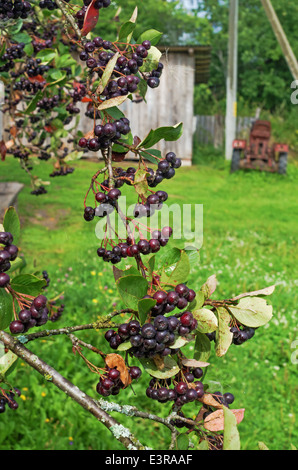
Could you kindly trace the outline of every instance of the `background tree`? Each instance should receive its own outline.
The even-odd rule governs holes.
[[[239,110],[260,107],[271,112],[284,108],[289,111],[291,107],[290,96],[292,77],[270,24],[261,4],[258,0],[239,0],[239,40],[238,49],[239,53],[238,78],[238,94]],[[220,2],[216,0],[201,0],[197,12],[204,13],[212,25],[212,30],[210,41],[212,48],[212,58],[210,76],[208,84],[209,93],[205,98],[215,111],[224,112],[227,59],[229,4],[227,0]],[[293,50],[296,55],[298,54],[298,35],[296,26],[298,15],[298,3],[292,0],[273,0],[272,3],[284,29]],[[197,87],[196,111],[198,115],[205,106],[204,99],[201,92],[207,87]]]

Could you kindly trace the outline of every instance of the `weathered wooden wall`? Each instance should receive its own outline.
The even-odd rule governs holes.
[[[224,144],[225,136],[225,116],[221,115],[198,115],[194,117],[195,123],[194,137],[195,141],[202,145],[211,145],[218,149],[223,148]],[[238,117],[237,120],[237,129],[236,127],[237,138],[241,138],[246,139],[249,137],[249,133],[252,122],[255,119],[251,117]]]
[[[128,99],[119,107],[130,121],[133,134],[138,136],[142,139],[146,136],[151,129],[155,129],[164,126],[172,126],[183,121],[183,135],[178,141],[172,142],[165,142],[164,140],[154,146],[164,154],[169,151],[175,152],[182,160],[184,165],[191,165],[192,158],[194,125],[193,106],[195,67],[194,55],[187,51],[183,52],[172,52],[166,51],[163,55],[161,61],[165,65],[159,87],[155,89],[148,88],[146,98],[146,102],[133,102]],[[79,129],[85,133],[89,131],[93,121],[82,114]],[[133,158],[133,154],[129,155]]]

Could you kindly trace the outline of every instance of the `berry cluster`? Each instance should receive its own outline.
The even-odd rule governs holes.
[[[164,66],[163,65],[161,62],[159,62],[157,68],[150,73],[147,79],[147,85],[151,88],[155,88],[159,86],[160,82],[160,77],[161,77]]]
[[[88,8],[92,0],[84,0],[84,4],[82,8],[77,12],[76,17],[77,22],[80,29],[84,28],[83,27],[85,15]],[[94,8],[98,10],[102,8],[106,8],[111,4],[111,0],[96,0],[93,5]]]
[[[54,309],[53,309],[51,314],[49,318],[49,319],[51,322],[55,322],[59,320],[59,319],[62,315],[64,311],[66,305],[62,304],[58,307],[57,306],[54,312]],[[55,301],[51,301],[53,302],[50,302],[50,307],[53,308],[56,302]]]
[[[50,177],[65,176],[74,172],[74,168],[72,167],[62,167],[59,169],[55,170],[49,175]]]
[[[173,402],[176,407],[179,408],[188,403],[201,399],[204,395],[204,384],[199,380],[195,381],[197,375],[202,378],[202,370],[199,368],[195,368],[190,372],[185,372],[181,371],[173,378],[160,381],[155,378],[152,378],[146,391],[147,397],[162,403]],[[170,388],[171,384],[173,388]]]
[[[42,194],[46,194],[47,192],[47,191],[44,186],[40,185],[42,186],[39,186],[33,190],[32,190],[30,194],[38,196]]]
[[[126,242],[120,242],[116,245],[108,249],[101,247],[97,249],[97,255],[101,258],[106,262],[110,262],[113,264],[118,264],[123,258],[134,257],[138,256],[140,254],[147,255],[152,253],[156,253],[169,242],[169,238],[172,234],[172,229],[169,227],[164,227],[161,231],[157,230],[153,232],[151,236],[153,237],[148,240],[142,238],[138,243],[134,243],[134,241],[131,237],[127,237]]]
[[[106,194],[102,192],[98,192],[96,195],[96,201],[100,203],[98,207],[94,208],[90,206],[85,207],[84,212],[84,219],[87,221],[92,221],[95,216],[100,217],[100,218],[105,217],[113,211],[118,199],[121,195],[120,189],[113,188]]]
[[[2,20],[17,19],[17,18],[26,19],[31,11],[32,7],[29,1],[17,0],[1,0],[0,5],[0,19]]]
[[[234,326],[230,328],[231,333],[233,333],[233,336],[232,341],[234,345],[240,345],[247,341],[253,337],[256,329],[251,327],[245,327],[241,329],[239,326]],[[214,332],[206,334],[210,341],[215,341],[216,337],[216,333],[214,330]]]
[[[0,232],[0,245],[3,245],[4,247],[0,252],[0,288],[4,288],[8,286],[10,282],[10,277],[7,273],[11,266],[11,261],[14,261],[16,259],[18,252],[17,246],[13,245],[13,235],[9,232]]]
[[[15,388],[12,390],[6,391],[2,389],[0,389],[0,413],[4,413],[6,409],[6,405],[11,409],[15,410],[17,409],[19,405],[15,399],[15,395],[20,396],[21,394],[20,390]]]
[[[18,314],[19,319],[11,322],[9,327],[12,334],[20,334],[26,332],[30,329],[34,327],[38,327],[46,324],[49,318],[49,310],[47,307],[47,299],[44,295],[40,295],[32,300],[30,307],[21,310]]]
[[[45,97],[38,101],[37,103],[37,107],[39,111],[42,110],[49,111],[53,109],[54,107],[58,106],[60,98],[59,99],[59,95],[55,95],[52,97],[48,97],[50,98]]]
[[[42,276],[45,281],[46,279],[46,286],[44,286],[44,290],[45,289],[49,286],[50,282],[50,279],[47,271],[45,270],[43,271],[42,272]]]
[[[164,179],[172,179],[175,175],[175,170],[181,167],[182,163],[181,159],[176,157],[175,152],[168,152],[165,158],[158,163],[158,167],[155,172],[152,168],[146,168],[147,173],[146,177],[149,188],[153,188],[160,184]],[[119,188],[125,184],[129,186],[133,184],[135,179],[136,168],[132,167],[125,169],[119,167],[114,169],[114,183],[116,188]],[[104,187],[108,186],[108,180],[104,180],[102,184],[103,188]],[[165,193],[158,192],[159,197],[163,198],[165,197]],[[167,198],[165,199],[160,202],[164,202]],[[136,210],[138,207],[137,203]]]
[[[39,3],[39,7],[42,9],[47,9],[51,11],[57,9],[57,4],[52,0],[41,0]]]
[[[195,298],[196,294],[194,290],[189,288],[186,284],[181,283],[176,286],[175,289],[168,292],[162,290],[158,290],[151,296],[147,295],[146,298],[152,298],[156,300],[156,304],[151,311],[152,316],[160,315],[172,312],[176,307],[180,310],[184,310]],[[194,321],[193,316],[190,312],[187,311],[182,314],[180,318],[181,325],[184,329],[181,329],[181,335],[187,335],[191,330]]]
[[[101,149],[105,149],[109,147],[112,143],[120,139],[122,135],[127,135],[130,131],[130,121],[126,118],[121,118],[113,122],[109,122],[105,124],[99,124],[95,126],[94,131],[94,137],[88,139],[84,137],[81,138],[78,143],[81,148],[87,148],[91,151],[96,152]]]
[[[46,81],[39,82],[37,81],[31,81],[26,78],[27,77],[22,76],[19,81],[16,82],[13,86],[14,90],[26,91],[30,93],[36,94],[37,92],[38,91],[43,89],[46,83]]]
[[[255,333],[255,328],[249,327],[245,327],[241,329],[237,327],[233,327],[229,330],[233,333],[233,344],[238,345],[240,345],[247,341],[253,337]]]
[[[106,367],[105,373],[101,376],[96,388],[97,393],[103,397],[107,397],[111,395],[118,395],[121,389],[123,389],[124,385],[121,380],[120,375],[120,371],[116,368],[112,368]],[[132,380],[138,380],[142,373],[140,368],[136,366],[129,367],[129,373]]]
[[[28,76],[31,77],[35,77],[39,75],[43,76],[45,72],[46,72],[52,68],[48,65],[42,65],[42,60],[38,58],[37,59],[33,58],[30,58],[27,62],[25,66],[25,70]]]
[[[107,331],[104,338],[109,342],[111,349],[117,349],[123,342],[130,341],[131,347],[129,351],[134,357],[141,358],[147,358],[159,355],[164,357],[170,355],[176,354],[179,350],[172,347],[176,341],[177,336],[184,336],[194,330],[197,325],[191,313],[186,311],[180,320],[175,316],[166,317],[162,315],[156,316],[153,322],[145,323],[142,327],[137,320],[132,320],[128,323],[124,323],[119,326],[117,331],[112,329]],[[188,321],[192,316],[192,323],[185,331],[184,322],[187,316]]]
[[[14,68],[14,60],[22,58],[24,54],[24,50],[25,44],[23,43],[17,43],[19,44],[14,44],[7,48],[4,54],[2,55],[1,60],[7,62],[2,66],[0,67],[0,71],[7,71],[13,68]]]
[[[137,203],[134,210],[134,217],[138,218],[145,217],[150,217],[154,214],[156,210],[161,210],[164,202],[168,199],[168,194],[164,191],[158,191],[155,193],[153,193],[148,196],[145,201],[141,203]]]

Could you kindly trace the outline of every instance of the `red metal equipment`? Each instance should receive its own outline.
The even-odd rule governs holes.
[[[288,155],[288,145],[286,144],[278,143],[270,144],[271,132],[271,125],[269,121],[258,120],[254,122],[250,132],[249,142],[242,139],[237,139],[233,141],[233,152],[231,166],[231,172],[241,169],[257,169],[262,171],[275,172],[282,174],[286,174]]]

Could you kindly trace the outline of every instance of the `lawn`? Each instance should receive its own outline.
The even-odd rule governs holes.
[[[273,306],[274,317],[270,324],[258,330],[252,340],[239,347],[231,347],[224,358],[217,358],[213,352],[207,376],[209,381],[219,382],[225,391],[231,391],[235,396],[235,408],[245,408],[245,418],[239,426],[242,449],[256,449],[259,441],[263,441],[271,450],[286,450],[298,445],[298,436],[295,418],[297,411],[297,365],[294,360],[294,341],[298,339],[297,324],[297,186],[298,168],[291,163],[287,176],[254,172],[242,172],[230,174],[227,165],[209,165],[199,164],[190,168],[180,168],[174,179],[160,186],[171,195],[169,201],[181,204],[203,204],[203,242],[198,265],[193,267],[189,285],[197,291],[210,275],[216,274],[219,282],[215,297],[220,299],[275,284],[276,288],[270,300]],[[55,327],[90,322],[120,305],[110,266],[102,263],[96,255],[98,241],[95,236],[93,224],[86,223],[82,216],[83,201],[92,176],[99,167],[95,162],[81,161],[75,164],[75,172],[65,177],[48,178],[52,170],[49,163],[41,162],[37,173],[45,180],[50,180],[48,195],[31,196],[27,176],[12,158],[0,164],[0,181],[23,181],[25,186],[18,198],[18,210],[22,225],[21,248],[28,262],[28,269],[47,270],[51,279],[49,295],[64,294],[65,312]],[[103,426],[25,365],[21,364],[10,376],[14,385],[22,390],[19,409],[5,412],[0,419],[0,449],[98,450],[120,448]],[[30,348],[90,395],[95,396],[96,378],[79,357],[73,355],[70,342],[63,337],[31,343]],[[125,424],[133,426],[134,431],[151,448],[157,440],[158,449],[166,449],[169,443],[169,435],[166,430],[138,420],[114,415]],[[119,394],[119,402],[133,404],[145,410],[167,414],[167,406],[151,402],[143,393],[149,380],[144,373],[135,389]],[[99,347],[105,347],[100,332],[82,332],[81,338]],[[133,202],[132,191],[125,187],[128,201]]]

